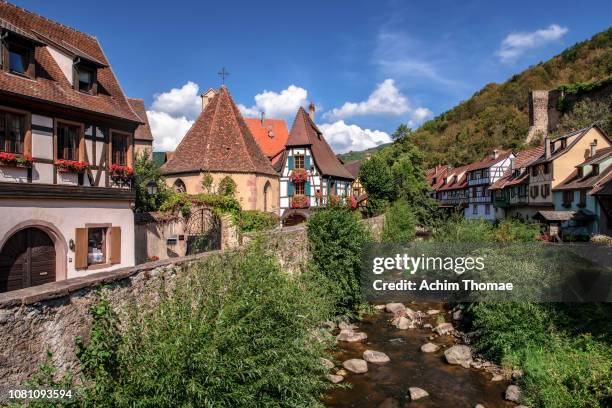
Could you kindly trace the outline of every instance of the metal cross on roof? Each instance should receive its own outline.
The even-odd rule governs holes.
[[[221,71],[218,72],[218,74],[221,78],[222,80],[222,85],[226,84],[225,83],[225,78],[231,74],[225,69],[227,68],[223,67],[222,67]]]

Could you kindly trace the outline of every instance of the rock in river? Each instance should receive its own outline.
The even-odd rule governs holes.
[[[439,346],[433,343],[429,342],[421,346],[421,351],[425,353],[431,353],[435,352],[439,350]]]
[[[403,316],[398,319],[396,319],[394,324],[398,329],[403,330],[411,328],[415,328],[414,322],[406,317]]]
[[[427,397],[429,394],[424,390],[420,388],[416,387],[410,387],[409,390],[410,400],[413,401]]]
[[[511,401],[517,403],[520,401],[521,395],[521,391],[519,387],[515,385],[509,385],[506,390],[505,395],[505,399],[509,401]]]
[[[456,345],[446,350],[444,353],[446,360],[449,364],[456,365],[460,365],[465,368],[469,368],[472,361],[472,353],[470,347],[463,345]]]
[[[405,312],[406,308],[404,304],[400,303],[388,303],[385,308],[387,312],[393,313],[400,312],[402,313]]]
[[[366,362],[373,363],[385,363],[390,361],[390,359],[385,353],[377,351],[371,350],[366,350],[363,354],[363,358]]]
[[[327,374],[326,377],[328,380],[334,384],[336,384],[344,380],[344,377],[340,375]]]
[[[352,330],[341,330],[337,337],[336,337],[338,341],[354,342],[361,341],[367,339],[367,335],[363,332],[356,332]]]
[[[452,333],[454,329],[451,323],[441,323],[433,329],[434,332],[440,335],[444,335]]]
[[[343,367],[349,371],[350,371],[357,374],[364,373],[368,371],[367,363],[365,360],[359,359],[350,359],[348,360],[343,362]]]

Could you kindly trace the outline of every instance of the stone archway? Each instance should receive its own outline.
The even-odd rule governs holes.
[[[300,224],[306,221],[311,215],[311,211],[307,209],[289,209],[284,212],[281,220],[283,227],[293,226]]]
[[[52,240],[55,253],[55,281],[65,280],[67,277],[67,263],[68,245],[63,235],[56,226],[46,221],[36,219],[24,221],[16,225],[5,234],[0,241],[0,252],[2,251],[7,243],[14,235],[23,230],[30,228],[34,228],[42,231]]]

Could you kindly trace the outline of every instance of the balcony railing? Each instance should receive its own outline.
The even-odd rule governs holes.
[[[469,186],[478,185],[486,185],[490,184],[490,178],[488,177],[484,177],[486,178],[482,178],[470,179],[468,180],[468,184]]]
[[[479,196],[477,197],[470,197],[469,199],[469,203],[491,203],[491,197],[489,196]]]

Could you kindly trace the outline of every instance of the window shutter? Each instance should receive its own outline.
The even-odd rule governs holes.
[[[110,264],[116,264],[121,263],[121,227],[110,227]]]
[[[288,196],[291,197],[293,196],[293,183],[289,181],[288,184]]]
[[[87,228],[77,228],[75,231],[75,269],[82,269],[87,268],[88,264],[88,253]]]
[[[304,161],[304,165],[306,170],[310,170],[311,165],[310,160],[310,156],[308,155],[306,155]]]
[[[306,196],[310,196],[311,195],[310,188],[310,182],[306,180],[304,188],[304,192]]]
[[[294,166],[294,158],[293,156],[289,156],[288,159],[288,168],[289,170],[293,170]]]

